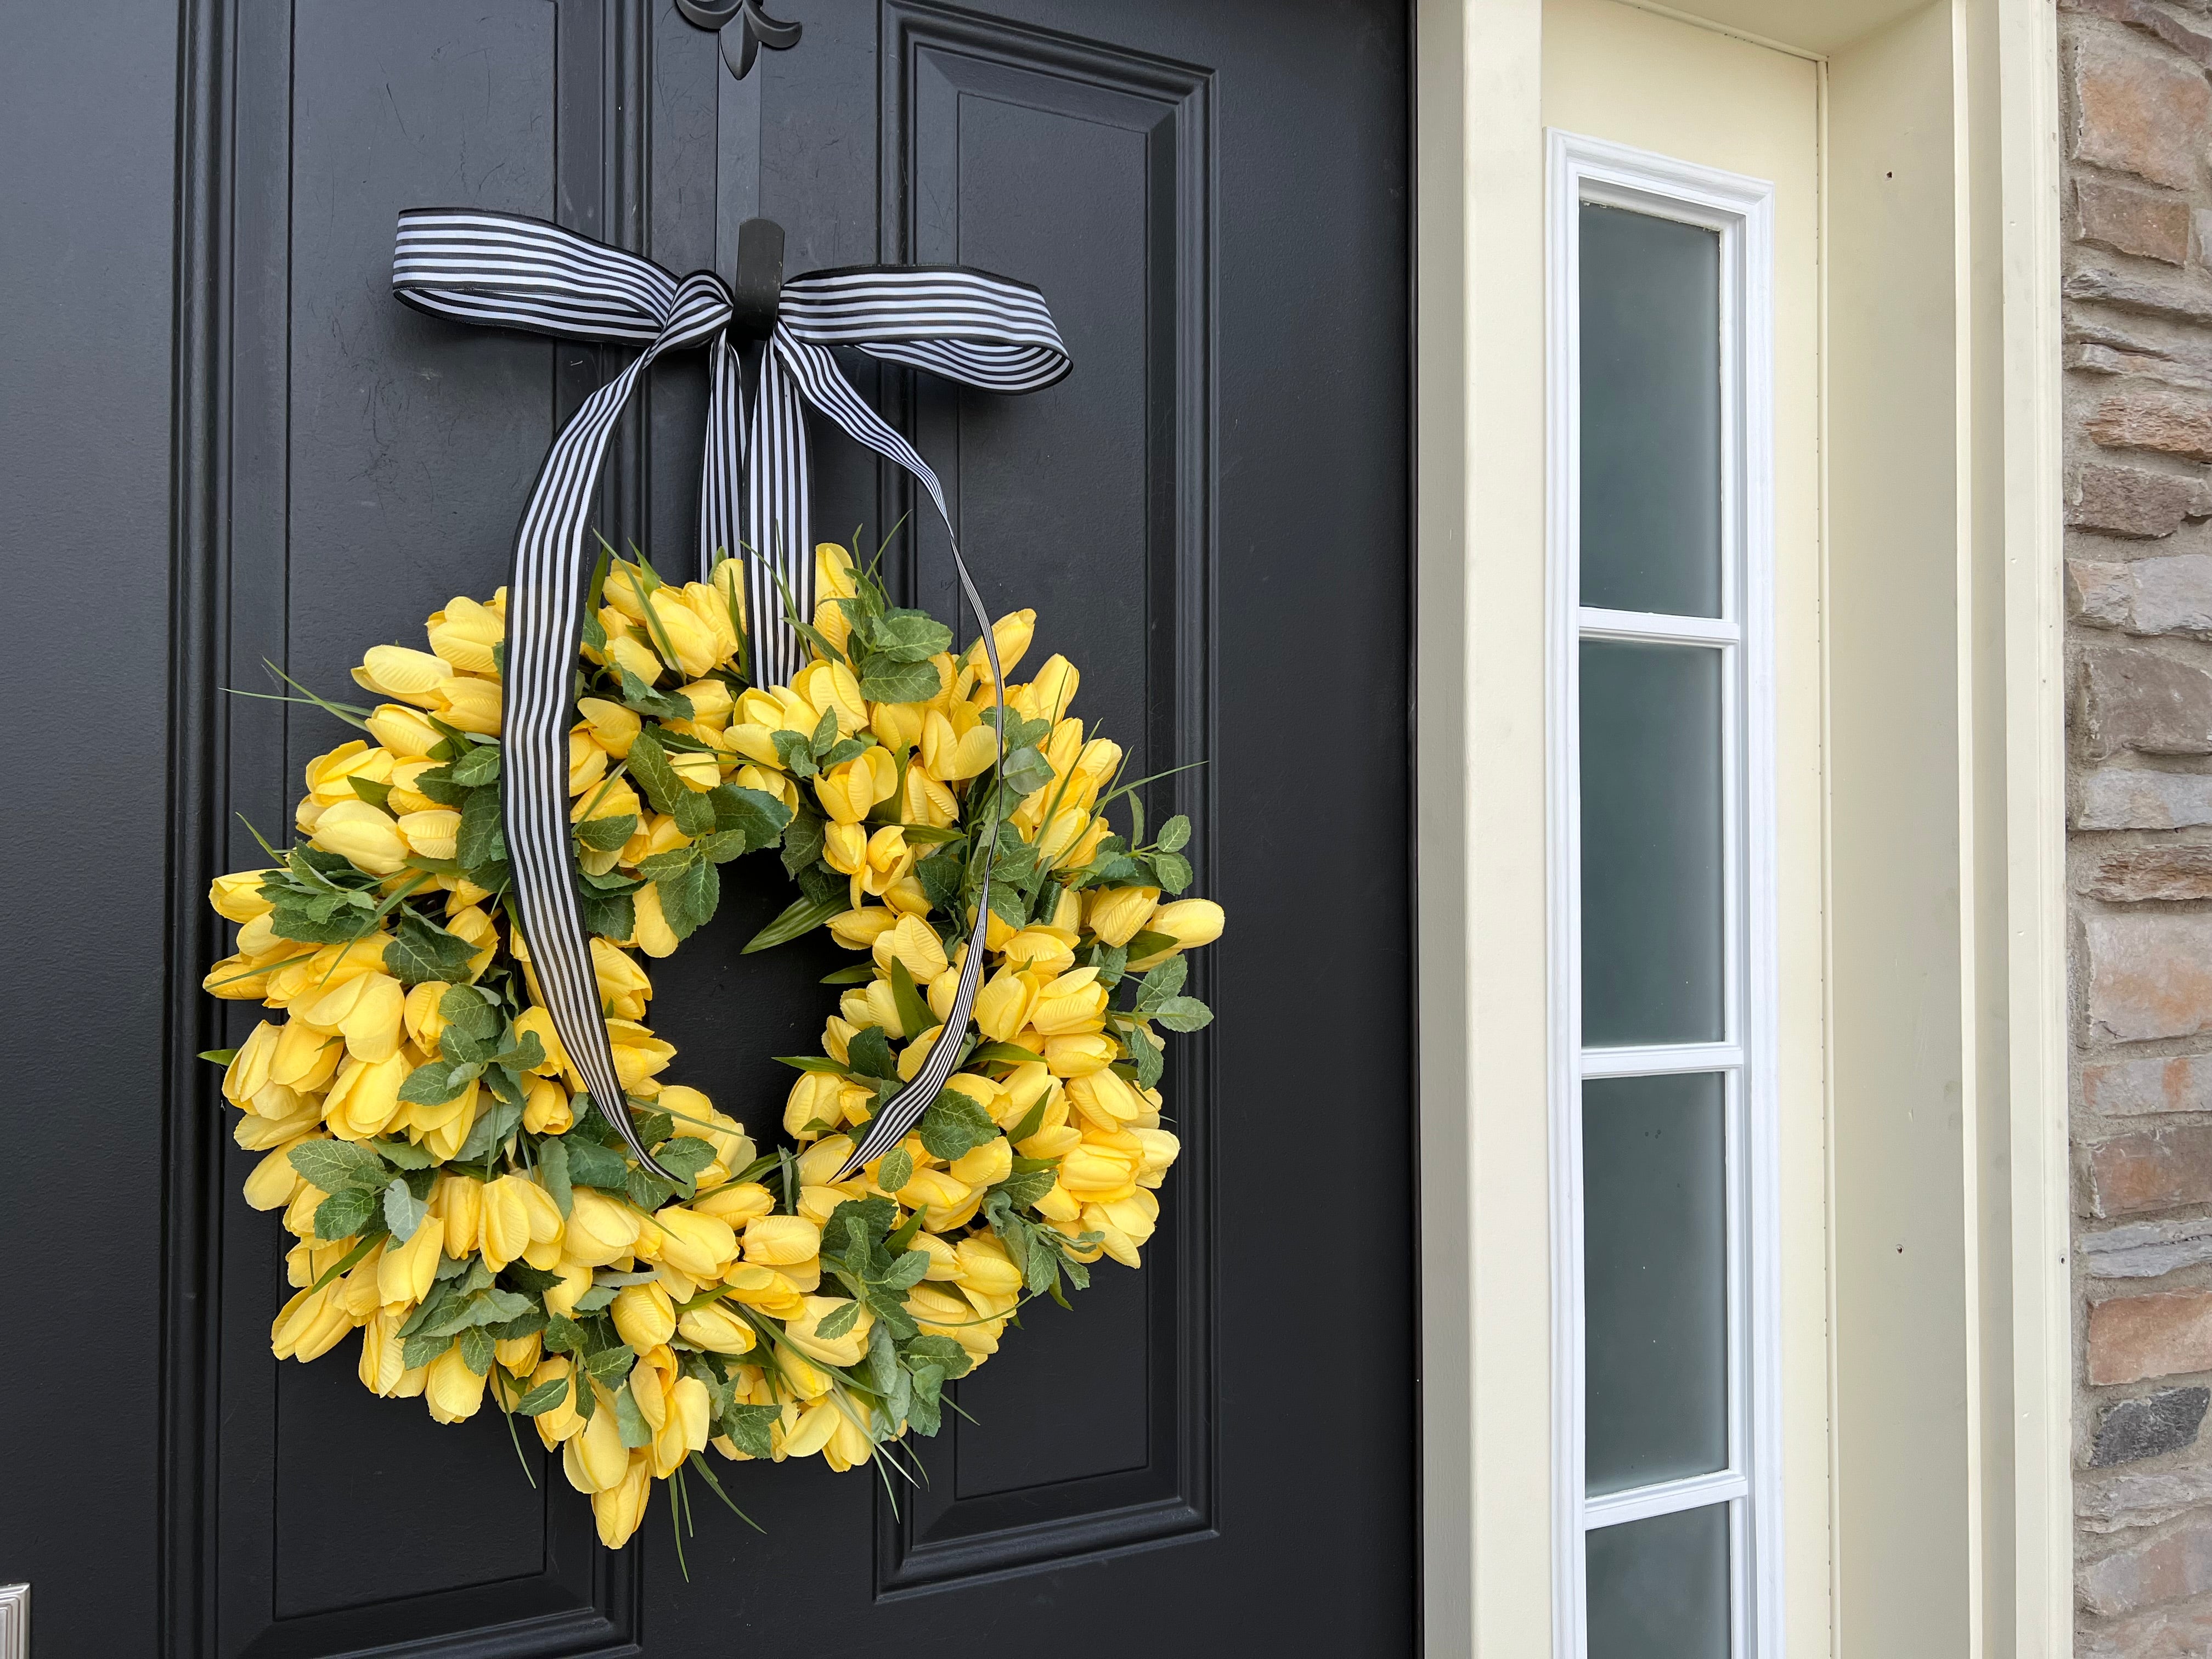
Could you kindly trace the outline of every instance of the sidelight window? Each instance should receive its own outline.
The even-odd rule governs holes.
[[[1771,607],[1769,186],[1615,146],[1554,133],[1551,207],[1552,983],[1559,1659],[1747,1659],[1777,1653],[1778,1551],[1775,1255]]]

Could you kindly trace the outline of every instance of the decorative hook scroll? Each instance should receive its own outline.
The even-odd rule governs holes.
[[[744,79],[753,66],[761,47],[784,51],[798,44],[802,31],[800,24],[774,20],[763,11],[762,0],[676,0],[677,9],[688,21],[703,29],[718,31],[723,59],[736,79]]]

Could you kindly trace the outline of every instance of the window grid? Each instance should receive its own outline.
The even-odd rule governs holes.
[[[1584,1540],[1592,1531],[1695,1510],[1726,1505],[1731,1656],[1771,1659],[1781,1653],[1773,1153],[1771,568],[1771,440],[1766,428],[1771,325],[1768,286],[1770,187],[1607,144],[1552,134],[1550,331],[1553,646],[1552,836],[1555,1346],[1558,1385],[1556,1568],[1559,1659],[1589,1659]],[[1726,1466],[1718,1470],[1589,1497],[1584,1471],[1583,1083],[1589,1079],[1717,1073],[1723,1088]],[[1589,641],[1632,641],[1715,651],[1721,663],[1723,953],[1720,1042],[1586,1049],[1582,1038],[1579,683],[1583,647]],[[1721,592],[1718,618],[1605,609],[1580,604],[1579,226],[1585,204],[1618,207],[1709,228],[1720,238]]]

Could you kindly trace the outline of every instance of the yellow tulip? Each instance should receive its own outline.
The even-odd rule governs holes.
[[[731,1355],[750,1352],[757,1342],[752,1326],[738,1313],[719,1304],[709,1304],[681,1314],[678,1328],[684,1340],[700,1348]]]
[[[635,1021],[611,1018],[606,1024],[618,1074],[626,1090],[632,1093],[648,1092],[641,1088],[674,1059],[674,1046],[653,1037],[647,1029]]]
[[[961,732],[944,713],[933,709],[924,717],[921,735],[921,759],[927,775],[944,784],[975,777],[994,763],[998,754],[995,724],[977,723]]]
[[[526,1099],[523,1124],[529,1133],[558,1134],[567,1130],[574,1122],[573,1105],[568,1091],[552,1079],[533,1075],[526,1079]]]
[[[873,1322],[872,1313],[863,1304],[850,1327],[836,1339],[819,1336],[818,1327],[832,1315],[854,1305],[848,1298],[812,1296],[805,1298],[803,1314],[785,1322],[785,1340],[805,1354],[828,1365],[842,1367],[856,1364],[867,1350]]]
[[[824,860],[837,872],[849,876],[858,872],[866,866],[869,840],[868,832],[858,823],[832,823],[824,825]]]
[[[480,1225],[482,1182],[464,1176],[442,1174],[432,1193],[430,1212],[443,1223],[443,1253],[458,1260],[465,1260],[476,1251]]]
[[[434,688],[437,712],[446,723],[464,732],[495,737],[501,730],[502,689],[497,682],[473,677],[459,675]]]
[[[796,1423],[783,1434],[776,1449],[779,1459],[811,1455],[822,1450],[834,1437],[843,1417],[832,1400],[823,1399],[799,1412]]]
[[[290,1148],[314,1137],[301,1136],[268,1152],[245,1182],[243,1194],[249,1206],[258,1211],[280,1210],[289,1206],[304,1182],[289,1161]]]
[[[1048,1038],[1042,1052],[1052,1074],[1065,1079],[1088,1076],[1108,1067],[1121,1056],[1118,1043],[1103,1033],[1083,1033]]]
[[[1010,1042],[1028,1023],[1035,995],[1034,988],[1012,970],[1003,969],[979,990],[973,1008],[974,1018],[985,1037],[994,1042]]]
[[[373,647],[365,653],[362,664],[351,672],[356,684],[379,695],[393,697],[423,707],[435,707],[434,690],[454,676],[453,665],[428,653],[390,644]]]
[[[426,1218],[410,1239],[386,1249],[377,1261],[378,1297],[384,1309],[398,1311],[421,1302],[428,1295],[442,1258],[443,1225]]]
[[[1125,946],[1145,926],[1157,907],[1160,890],[1156,887],[1139,886],[1098,890],[1091,895],[1086,908],[1086,922],[1101,942],[1112,946]]]
[[[480,1196],[479,1247],[486,1265],[495,1273],[503,1270],[511,1261],[520,1258],[531,1243],[531,1209],[522,1193],[530,1183],[519,1176],[503,1175],[484,1185]]]
[[[593,1273],[590,1265],[576,1261],[564,1254],[563,1257],[547,1271],[555,1273],[561,1281],[543,1291],[543,1298],[548,1312],[572,1317],[577,1300],[592,1287]]]
[[[993,624],[993,638],[1001,676],[1012,673],[1024,656],[1032,640],[1036,614],[1034,610],[1025,610],[1004,615]],[[988,659],[981,650],[971,650],[971,658],[984,666],[984,684],[988,684]]]
[[[842,663],[817,660],[800,671],[792,682],[791,690],[812,709],[816,724],[823,714],[835,711],[840,737],[848,737],[867,726],[869,708],[850,669]],[[812,724],[806,728],[811,734]]]
[[[921,917],[905,915],[892,927],[879,934],[872,946],[875,963],[888,975],[894,959],[903,963],[917,983],[927,983],[945,973],[950,964],[943,943],[932,927]]]
[[[820,1229],[813,1222],[799,1216],[769,1214],[757,1217],[747,1222],[744,1236],[744,1254],[746,1262],[773,1267],[804,1262],[818,1255],[821,1239]]]
[[[495,647],[505,637],[504,616],[470,599],[459,597],[429,618],[427,632],[434,653],[463,672],[486,675],[495,671]]]
[[[666,921],[657,884],[648,883],[633,893],[635,925],[631,941],[648,957],[662,960],[673,954],[681,942]]]
[[[617,1332],[631,1348],[641,1352],[667,1342],[676,1331],[677,1322],[671,1297],[658,1283],[624,1286],[617,1292],[611,1311]]]
[[[1040,989],[1030,1022],[1042,1036],[1067,1035],[1102,1029],[1108,997],[1107,989],[1097,983],[1097,969],[1088,966],[1062,974]]]
[[[436,1054],[446,1023],[438,1006],[448,986],[435,981],[422,982],[408,989],[403,1002],[403,1019],[408,1036],[425,1054]]]
[[[982,1194],[946,1171],[918,1169],[900,1194],[900,1201],[910,1207],[921,1207],[924,1213],[923,1225],[933,1232],[948,1231],[972,1218]]]
[[[449,861],[456,856],[460,814],[453,809],[434,806],[426,810],[403,814],[397,819],[396,829],[410,851],[422,858]]]
[[[388,1060],[397,1053],[404,1028],[403,1012],[406,994],[398,980],[386,973],[374,972],[354,976],[333,987],[300,1011],[300,1017],[318,1028],[337,1030],[344,1038],[348,1054],[359,1061]]]
[[[1002,1135],[962,1155],[950,1164],[948,1173],[970,1188],[982,1190],[1002,1182],[1012,1173],[1012,1146]]]
[[[1090,1123],[1107,1133],[1117,1133],[1146,1115],[1150,1105],[1136,1090],[1118,1073],[1105,1070],[1066,1080],[1065,1095],[1072,1106]]]
[[[409,851],[392,817],[362,799],[335,802],[318,817],[312,842],[318,849],[343,856],[366,873],[389,876],[403,867]]]
[[[872,908],[853,909],[833,917],[828,924],[829,931],[840,945],[852,950],[868,950],[878,937],[896,925],[900,917],[889,908]]]
[[[726,1185],[696,1200],[693,1207],[701,1213],[714,1217],[734,1228],[772,1212],[775,1198],[766,1187],[754,1182]]]
[[[642,967],[612,944],[595,937],[591,942],[597,994],[609,1018],[641,1021],[653,993],[650,981]],[[548,1054],[555,1052],[551,1045],[548,1044]],[[546,1030],[551,1030],[549,1014]]]
[[[398,1382],[403,1373],[404,1342],[397,1334],[403,1320],[400,1316],[380,1312],[371,1316],[362,1326],[362,1344],[356,1374],[364,1387],[380,1396],[389,1396]]]
[[[852,556],[841,545],[830,543],[817,543],[814,550],[817,591],[830,599],[848,599],[856,597],[858,592]]]
[[[1062,1158],[1058,1174],[1059,1183],[1073,1196],[1085,1202],[1107,1202],[1129,1196],[1136,1188],[1135,1176],[1141,1166],[1142,1149],[1126,1149],[1104,1144],[1088,1135]]]
[[[346,1140],[362,1140],[384,1133],[399,1111],[398,1090],[414,1067],[409,1058],[395,1049],[394,1053],[379,1062],[347,1060],[325,1100],[324,1116],[333,1134]]]
[[[927,1334],[950,1336],[977,1358],[997,1352],[997,1333],[1003,1322],[997,1320],[977,1320],[972,1309],[963,1298],[926,1282],[912,1287],[903,1305]]]
[[[579,1491],[593,1495],[622,1481],[629,1464],[629,1452],[623,1445],[613,1402],[602,1393],[596,1401],[595,1412],[583,1428],[563,1443],[563,1468],[573,1486]]]
[[[378,706],[363,721],[371,736],[387,751],[404,759],[424,759],[445,739],[420,712],[399,704],[387,703]]]
[[[273,907],[262,892],[262,883],[276,872],[264,869],[237,872],[219,876],[210,885],[209,902],[217,913],[231,921],[244,923],[269,914]]]
[[[310,1361],[328,1352],[353,1326],[340,1304],[341,1287],[334,1282],[319,1290],[302,1290],[287,1301],[271,1324],[271,1346],[276,1358]]]
[[[1147,931],[1171,937],[1176,941],[1176,950],[1194,948],[1212,943],[1221,936],[1225,926],[1225,913],[1218,903],[1204,898],[1176,901],[1158,908],[1146,924]],[[1131,969],[1146,969],[1166,959],[1176,952],[1170,948],[1128,964]]]
[[[541,1359],[530,1376],[527,1392],[552,1381],[570,1382],[571,1387],[557,1404],[536,1416],[533,1420],[543,1443],[550,1450],[584,1431],[584,1421],[575,1408],[571,1362],[564,1356],[549,1356]]]
[[[607,1265],[634,1251],[642,1228],[643,1217],[629,1205],[604,1196],[591,1188],[574,1188],[564,1240],[565,1253],[570,1259],[593,1267]]]
[[[658,1259],[698,1280],[715,1279],[738,1254],[736,1237],[730,1225],[723,1220],[679,1205],[666,1206],[654,1212],[653,1219],[662,1234]]]
[[[828,817],[839,823],[860,823],[878,801],[889,799],[897,789],[897,767],[889,751],[874,745],[814,780],[816,794]]]

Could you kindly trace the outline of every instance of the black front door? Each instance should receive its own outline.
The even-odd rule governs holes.
[[[167,611],[125,604],[112,629],[42,635],[17,652],[10,707],[125,669],[167,741],[169,927],[151,841],[107,865],[68,960],[22,994],[15,1175],[1,1224],[40,1320],[12,1332],[0,1579],[33,1582],[39,1655],[494,1655],[794,1653],[1408,1654],[1416,1642],[1415,1325],[1407,760],[1407,20],[1392,0],[781,0],[805,35],[739,81],[665,0],[151,0],[82,13],[131,62],[177,53],[175,144],[9,181],[39,204],[39,302],[57,317],[102,301],[44,268],[75,238],[94,262],[118,234],[100,170],[157,169],[156,211],[178,181],[171,443],[132,430],[98,473],[126,508],[169,492],[173,567]],[[259,861],[239,821],[283,826],[303,763],[343,736],[313,711],[221,694],[267,688],[264,656],[311,686],[338,686],[370,643],[419,638],[428,611],[502,582],[517,514],[553,433],[623,355],[459,326],[402,309],[388,292],[396,212],[453,204],[540,215],[684,270],[730,265],[738,222],[761,213],[787,229],[787,268],[963,261],[1037,284],[1075,360],[1066,381],[1030,398],[963,397],[902,373],[854,371],[859,386],[939,469],[991,609],[1036,608],[1038,643],[1082,665],[1085,708],[1153,773],[1152,815],[1194,814],[1198,884],[1231,918],[1196,974],[1218,1023],[1171,1051],[1166,1108],[1184,1145],[1142,1273],[1104,1264],[1071,1314],[1040,1303],[959,1395],[918,1492],[805,1464],[720,1466],[764,1537],[704,1502],[680,1572],[664,1496],[628,1550],[599,1550],[584,1501],[532,1448],[533,1492],[495,1414],[450,1429],[357,1384],[351,1342],[307,1366],[270,1359],[283,1236],[238,1196],[253,1158],[230,1145],[212,1070],[189,1056],[241,1036],[196,989],[224,942],[201,902],[210,876]],[[814,1042],[834,950],[737,955],[781,890],[738,896],[654,978],[681,1075],[770,1138],[788,1078],[771,1060]],[[16,550],[15,592],[112,567],[83,453],[112,441],[95,398],[6,409],[10,497],[51,529]],[[599,525],[680,568],[691,556],[704,374],[679,357],[640,397],[607,470]],[[817,434],[816,530],[875,538],[917,505],[902,478],[824,428]],[[36,330],[9,348],[47,381],[161,374],[172,359],[90,325]],[[118,821],[107,770],[57,762],[35,809],[49,836]],[[895,589],[955,620],[943,532],[911,516],[889,550]],[[65,9],[11,24],[88,99],[123,92]],[[64,86],[37,96],[90,132]],[[59,925],[35,871],[16,891]],[[96,1425],[70,1416],[75,1386],[101,1403]]]

